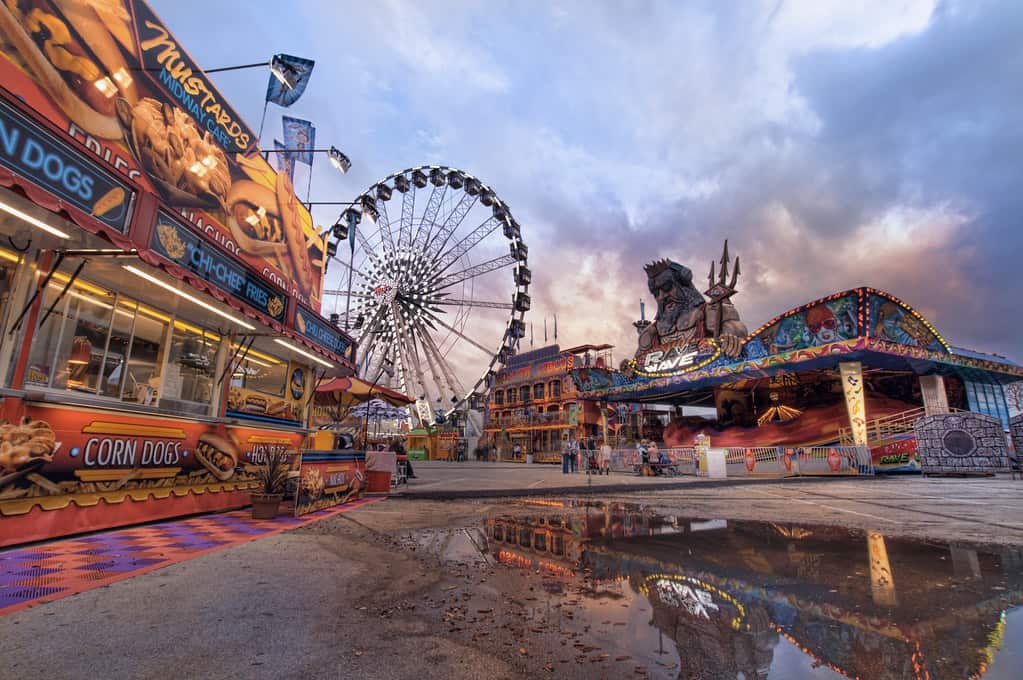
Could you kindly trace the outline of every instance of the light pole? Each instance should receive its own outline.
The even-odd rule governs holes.
[[[345,331],[351,330],[350,309],[354,267],[355,231],[363,213],[355,209],[356,202],[316,201],[318,202],[306,202],[306,207],[311,210],[312,206],[347,206],[347,208],[336,221],[332,228],[331,233],[338,242],[348,239],[350,243],[350,257],[348,275],[345,320]],[[336,256],[337,247],[335,243],[327,243],[327,258]],[[375,222],[375,216],[367,211],[368,218]]]
[[[263,152],[264,159],[268,160],[271,153],[324,153],[328,154],[332,165],[343,174],[347,173],[351,166],[351,160],[342,152],[334,146],[327,148],[316,148],[312,149],[300,148],[264,149]]]

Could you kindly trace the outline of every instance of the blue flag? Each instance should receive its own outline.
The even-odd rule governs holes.
[[[275,139],[274,144],[276,159],[276,165],[278,172],[287,174],[290,180],[294,182],[294,154],[285,150],[288,146]]]
[[[300,162],[312,166],[313,162],[313,151],[315,143],[315,128],[311,122],[286,116],[282,116],[283,135],[285,148],[292,151],[295,162]]]
[[[266,101],[275,103],[283,107],[288,107],[300,98],[307,84],[314,66],[315,61],[282,54],[273,55],[271,63],[271,71],[266,96]]]

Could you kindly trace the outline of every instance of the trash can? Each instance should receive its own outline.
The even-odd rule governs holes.
[[[366,464],[365,477],[367,484],[366,493],[389,493],[392,472],[396,470],[396,453],[389,451],[367,451],[366,456]]]
[[[726,459],[727,449],[723,448],[708,448],[704,457],[706,464],[707,477],[714,479],[722,479],[727,477],[727,470]]]
[[[526,452],[526,463],[528,464],[532,464],[533,462],[533,455],[534,454]]]
[[[367,470],[365,474],[367,484],[366,493],[390,493],[391,471]]]

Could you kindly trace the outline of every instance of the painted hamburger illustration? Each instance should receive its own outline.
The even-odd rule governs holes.
[[[195,452],[196,460],[202,464],[208,471],[221,481],[225,481],[233,476],[239,457],[238,452],[234,444],[227,439],[213,433],[207,433],[200,436]]]

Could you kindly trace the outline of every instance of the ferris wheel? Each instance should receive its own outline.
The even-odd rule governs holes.
[[[484,392],[496,369],[515,353],[525,333],[524,314],[530,309],[528,250],[509,208],[488,185],[459,169],[439,166],[422,166],[395,173],[372,185],[342,216],[332,234],[340,241],[327,249],[333,253],[323,311],[336,313],[340,325],[359,341],[358,366],[364,379],[397,389],[444,412],[461,407],[471,396]]]

